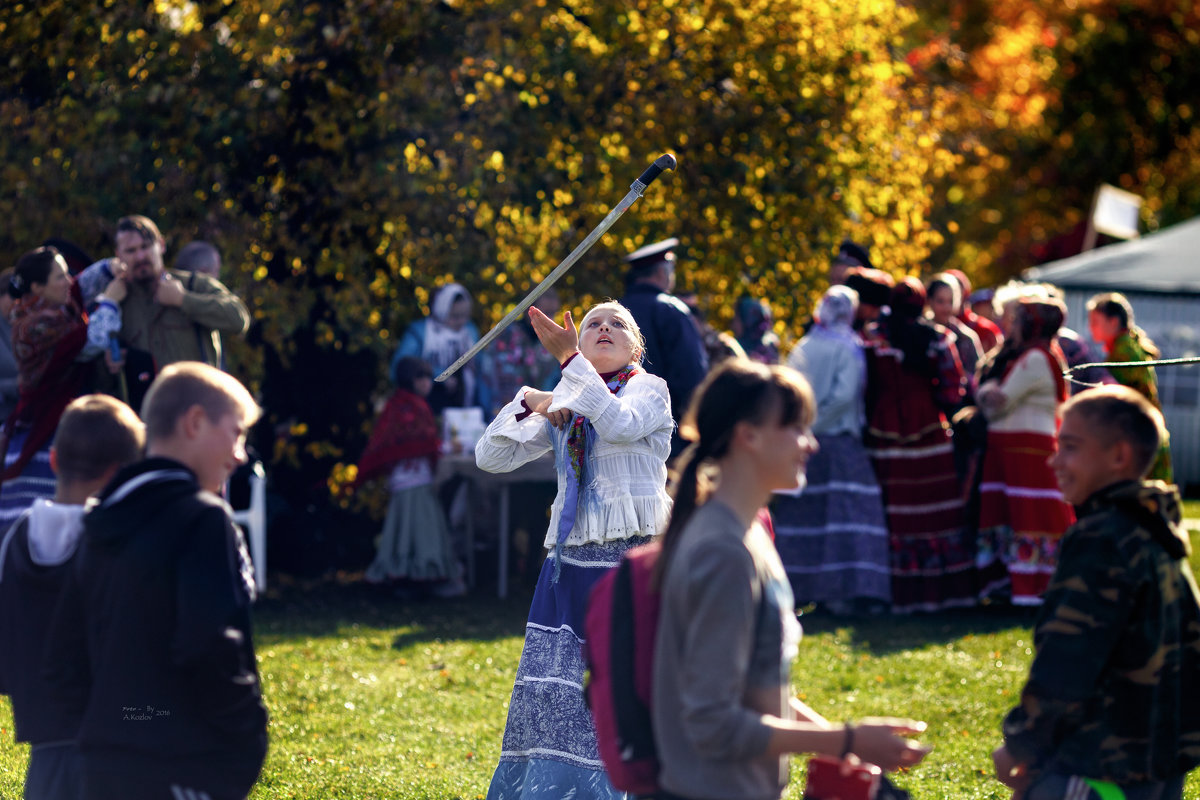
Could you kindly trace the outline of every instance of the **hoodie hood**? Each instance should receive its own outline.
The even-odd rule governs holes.
[[[1135,520],[1150,533],[1153,539],[1162,546],[1172,558],[1181,559],[1191,556],[1190,540],[1181,525],[1182,513],[1179,493],[1176,487],[1160,481],[1128,481],[1112,485],[1099,491],[1086,501],[1081,510],[1083,516],[1099,510],[1103,505],[1110,504]]]
[[[84,525],[88,535],[94,542],[115,543],[128,538],[143,530],[145,522],[157,516],[162,510],[183,497],[194,495],[199,488],[194,473],[181,463],[170,459],[157,457],[144,460],[121,470],[101,493],[84,518]]]
[[[83,527],[84,506],[55,503],[39,497],[30,508],[28,526],[28,546],[31,560],[37,565],[47,567],[65,563],[75,552]]]
[[[50,568],[61,566],[71,559],[77,548],[83,529],[84,506],[59,504],[39,497],[9,528],[0,541],[0,581],[4,573],[6,561],[23,522],[26,532],[26,553],[28,560],[37,567]],[[27,557],[23,555],[18,558],[18,564]]]

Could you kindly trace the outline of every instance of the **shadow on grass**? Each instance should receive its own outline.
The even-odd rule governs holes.
[[[368,584],[358,576],[336,575],[300,582],[272,574],[273,588],[255,605],[255,631],[260,638],[309,636],[316,637],[343,635],[351,629],[387,631],[403,627],[393,646],[399,648],[421,641],[467,639],[483,641],[522,635],[532,592],[519,586],[505,599],[496,598],[494,587],[478,586],[464,597],[449,599],[407,599],[399,597],[390,587]]]
[[[533,587],[517,583],[505,599],[496,598],[494,585],[482,584],[463,597],[451,599],[402,599],[389,587],[368,584],[358,575],[337,574],[309,581],[295,581],[272,575],[272,590],[255,608],[255,626],[260,638],[274,638],[343,636],[352,630],[397,631],[391,647],[399,650],[424,641],[469,639],[482,642],[523,635]],[[970,635],[986,635],[1008,629],[1031,629],[1036,611],[999,604],[979,608],[910,615],[835,615],[822,610],[807,610],[799,617],[807,635],[835,633],[848,637],[855,646],[877,655],[954,642]]]
[[[806,634],[815,635],[838,632],[848,635],[855,646],[863,648],[875,655],[884,655],[930,645],[944,645],[970,635],[984,635],[1014,629],[1031,629],[1037,610],[997,604],[975,608],[906,615],[881,614],[873,615],[836,615],[821,611],[802,613],[799,619]]]

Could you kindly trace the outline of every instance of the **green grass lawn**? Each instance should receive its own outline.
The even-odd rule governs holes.
[[[1200,520],[1200,500],[1184,500],[1182,504],[1183,510],[1183,515],[1185,519],[1194,520]],[[1192,525],[1193,532],[1198,529],[1196,525]]]
[[[271,721],[271,750],[253,800],[353,798],[426,798],[439,800],[483,798],[496,762],[529,599],[528,586],[500,602],[482,589],[470,597],[452,601],[405,603],[361,585],[330,583],[304,589],[289,586],[261,604],[256,616],[258,654]],[[1031,655],[1030,614],[992,608],[927,616],[858,618],[803,615],[805,638],[792,674],[797,693],[818,711],[837,721],[872,715],[905,715],[928,721],[926,740],[936,748],[923,764],[896,779],[919,800],[1007,800],[1009,794],[991,778],[990,752],[999,742],[999,721],[1018,696]],[[0,700],[0,798],[18,798],[29,747],[12,744],[10,709]],[[788,798],[800,798],[803,761],[797,758]],[[1184,796],[1200,798],[1200,777],[1192,775]]]

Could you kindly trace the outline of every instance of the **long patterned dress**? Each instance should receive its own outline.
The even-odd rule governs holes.
[[[375,583],[398,579],[425,581],[445,580],[454,576],[454,559],[446,519],[432,488],[439,448],[437,423],[425,399],[414,392],[398,388],[389,399],[376,423],[367,446],[359,460],[356,486],[373,478],[387,476],[390,498],[375,558],[366,570],[365,580]]]
[[[508,472],[552,450],[555,454],[559,491],[552,507],[546,546],[551,550],[538,579],[525,632],[525,641],[512,693],[498,765],[488,791],[488,800],[615,800],[626,796],[611,786],[599,755],[594,727],[583,697],[582,623],[591,586],[630,548],[665,530],[670,507],[665,468],[673,425],[666,383],[661,378],[631,367],[609,376],[602,376],[580,355],[566,363],[551,408],[569,408],[578,414],[566,431],[556,429],[542,416],[530,414],[523,402],[524,388],[503,408],[476,445],[477,464],[487,472]]]
[[[961,395],[961,369],[944,333],[934,336],[927,358],[934,364],[922,370],[903,364],[902,353],[883,338],[869,337],[866,350],[868,369],[868,426],[864,439],[883,493],[889,533],[892,582],[893,608],[897,612],[930,611],[946,608],[971,606],[977,602],[973,547],[964,530],[964,498],[955,467],[949,424],[941,408],[952,406]]]
[[[1064,501],[1053,471],[1046,460],[1056,451],[1057,406],[1066,399],[1066,390],[1059,376],[1063,368],[1049,351],[1032,347],[1016,358],[1001,378],[985,382],[980,388],[981,400],[986,392],[1000,391],[1004,403],[995,408],[983,405],[989,423],[987,446],[980,489],[981,505],[976,560],[983,597],[1010,590],[1013,605],[1039,605],[1057,564],[1059,540],[1075,518],[1071,506]]]
[[[881,490],[861,438],[865,420],[864,393],[867,368],[861,340],[849,327],[855,311],[848,301],[841,307],[833,289],[821,302],[818,321],[789,356],[788,365],[803,372],[812,385],[819,409],[813,429],[820,448],[808,459],[806,485],[796,492],[778,493],[772,500],[777,547],[798,603],[821,603],[833,611],[852,609],[852,603],[864,608],[891,605],[891,577],[888,535]]]

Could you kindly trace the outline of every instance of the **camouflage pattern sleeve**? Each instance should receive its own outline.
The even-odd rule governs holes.
[[[1057,751],[1061,739],[1089,721],[1089,712],[1115,646],[1122,636],[1132,608],[1128,559],[1118,547],[1117,518],[1102,514],[1079,522],[1064,536],[1058,568],[1048,589],[1034,629],[1035,656],[1019,704],[1003,721],[1003,732],[1009,752],[1021,763],[1035,767]]]

